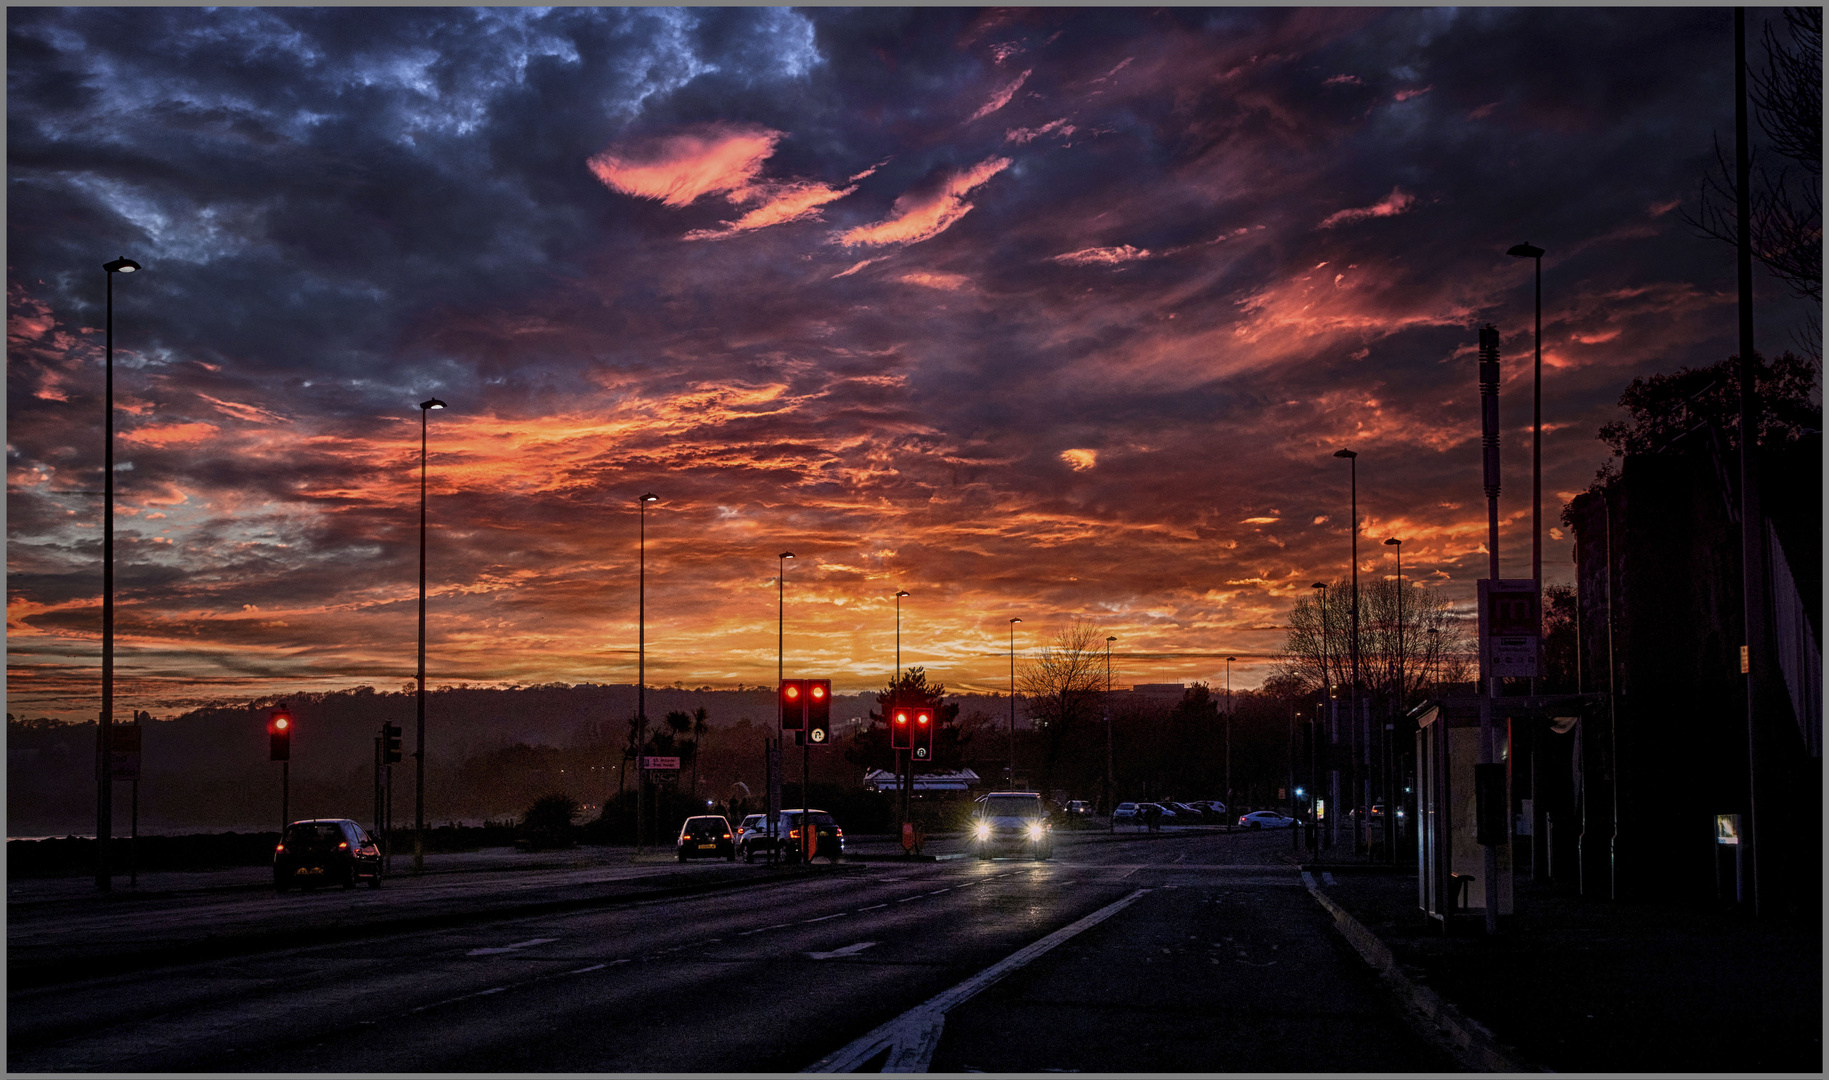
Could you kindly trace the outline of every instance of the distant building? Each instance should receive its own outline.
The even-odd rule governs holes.
[[[980,776],[970,768],[955,770],[944,770],[914,774],[912,790],[917,793],[926,792],[964,792],[976,787],[981,781]],[[864,784],[866,790],[892,792],[899,790],[897,776],[889,770],[877,769],[865,773]]]

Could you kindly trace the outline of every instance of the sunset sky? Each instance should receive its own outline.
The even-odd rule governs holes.
[[[1222,680],[1254,687],[1268,674],[1294,599],[1350,570],[1347,447],[1357,450],[1361,575],[1395,573],[1384,537],[1401,536],[1405,576],[1467,608],[1487,564],[1475,349],[1482,322],[1504,334],[1504,573],[1529,576],[1532,269],[1505,249],[1526,240],[1543,247],[1545,579],[1573,579],[1558,512],[1607,457],[1594,434],[1631,378],[1715,362],[1736,350],[1733,253],[1682,222],[1716,149],[1733,143],[1731,9],[352,9],[10,8],[8,15],[8,696],[12,712],[87,720],[99,708],[104,261],[126,255],[146,268],[116,281],[117,716],[243,696],[407,683],[414,674],[420,400],[449,402],[429,423],[429,681],[434,685],[634,681],[637,637],[637,495],[659,494],[647,512],[647,678],[651,684],[771,685],[776,677],[777,554],[792,550],[785,587],[786,674],[831,677],[842,693],[882,684],[894,666],[894,592],[903,588],[902,657],[955,689],[1002,689],[1012,616],[1019,662],[1075,617],[1110,629],[1117,683]],[[1802,310],[1761,270],[1757,332],[1763,352],[1785,349]]]

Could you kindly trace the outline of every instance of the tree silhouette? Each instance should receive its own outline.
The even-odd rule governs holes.
[[[1434,592],[1407,582],[1400,593],[1396,580],[1375,580],[1360,586],[1360,675],[1364,689],[1400,708],[1406,708],[1428,695],[1436,684],[1464,681],[1474,662],[1474,645],[1463,617],[1456,615],[1447,601]],[[1299,681],[1313,693],[1326,685],[1349,686],[1352,678],[1350,585],[1337,581],[1319,592],[1325,596],[1324,603],[1311,596],[1299,599],[1290,613],[1290,626],[1276,674]]]
[[[1080,619],[1061,629],[1041,654],[1018,671],[1017,690],[1027,698],[1029,714],[1043,736],[1045,750],[1042,774],[1042,789],[1045,795],[1054,791],[1055,773],[1063,745],[1081,726],[1096,718],[1100,696],[1105,688],[1105,667],[1102,632],[1092,623]]]

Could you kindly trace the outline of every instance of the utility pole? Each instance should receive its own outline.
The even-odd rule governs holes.
[[[1488,325],[1479,329],[1479,373],[1483,427],[1482,445],[1484,490],[1488,503],[1489,576],[1495,587],[1500,579],[1498,513],[1501,474],[1498,393],[1500,377],[1500,338],[1496,327]],[[1497,842],[1482,845],[1486,933],[1497,934],[1499,895]],[[1500,677],[1488,675],[1485,691],[1480,697],[1480,739],[1478,760],[1482,766],[1495,762],[1493,698],[1499,695]],[[1490,649],[1483,649],[1480,661],[1482,672],[1490,666]]]

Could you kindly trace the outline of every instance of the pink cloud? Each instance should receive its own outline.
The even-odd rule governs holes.
[[[284,422],[284,417],[265,409],[250,405],[217,399],[206,394],[198,393],[198,397],[216,407],[218,411],[237,419],[254,423],[267,424]]]
[[[857,262],[848,268],[831,276],[831,280],[847,277],[857,273],[874,263],[882,261],[884,257],[867,258]]]
[[[1365,84],[1359,76],[1348,74],[1341,74],[1329,78],[1323,82],[1325,86],[1352,85],[1356,86]]]
[[[1651,217],[1660,217],[1678,208],[1683,201],[1679,198],[1653,204],[1647,208]]]
[[[1409,88],[1398,91],[1394,94],[1394,101],[1403,102],[1427,94],[1433,89],[1432,85],[1421,88]]]
[[[750,199],[762,198],[763,204],[734,221],[721,223],[721,228],[689,231],[685,236],[685,240],[718,239],[773,225],[818,218],[821,206],[851,194],[856,190],[855,186],[837,189],[811,181],[791,181],[781,184],[757,186],[744,189]]]
[[[1394,187],[1393,192],[1383,200],[1369,207],[1348,209],[1338,211],[1324,219],[1316,228],[1325,229],[1370,218],[1389,217],[1405,212],[1413,206],[1416,198]]]
[[[973,204],[965,201],[965,195],[1011,165],[1011,158],[991,157],[966,170],[952,174],[936,188],[918,193],[906,192],[894,202],[890,216],[883,221],[848,230],[833,239],[847,246],[876,246],[924,241],[943,232],[973,208]]]
[[[1012,41],[996,44],[991,47],[991,53],[995,62],[1001,64],[1011,56],[1016,55],[1024,51],[1023,47],[1020,43]]]
[[[737,202],[745,201],[746,193],[784,133],[761,127],[715,122],[693,131],[665,136],[631,145],[609,149],[589,159],[588,167],[604,184],[624,194],[659,200],[670,206],[683,207],[708,194],[725,194]]]
[[[902,283],[950,291],[957,291],[969,284],[969,279],[963,275],[957,274],[920,271],[915,271],[902,274],[896,279]]]
[[[1020,145],[1025,144],[1041,136],[1057,132],[1064,137],[1071,135],[1078,129],[1065,118],[1061,118],[1036,128],[1017,128],[1006,131],[1005,140]]]
[[[1002,108],[1009,102],[1033,70],[1028,68],[1008,84],[993,93],[992,97],[969,118],[968,123],[988,115]]]
[[[1129,244],[1118,247],[1090,248],[1054,256],[1049,260],[1075,266],[1098,265],[1115,265],[1147,259],[1151,257],[1151,252],[1147,249],[1139,249]]]

